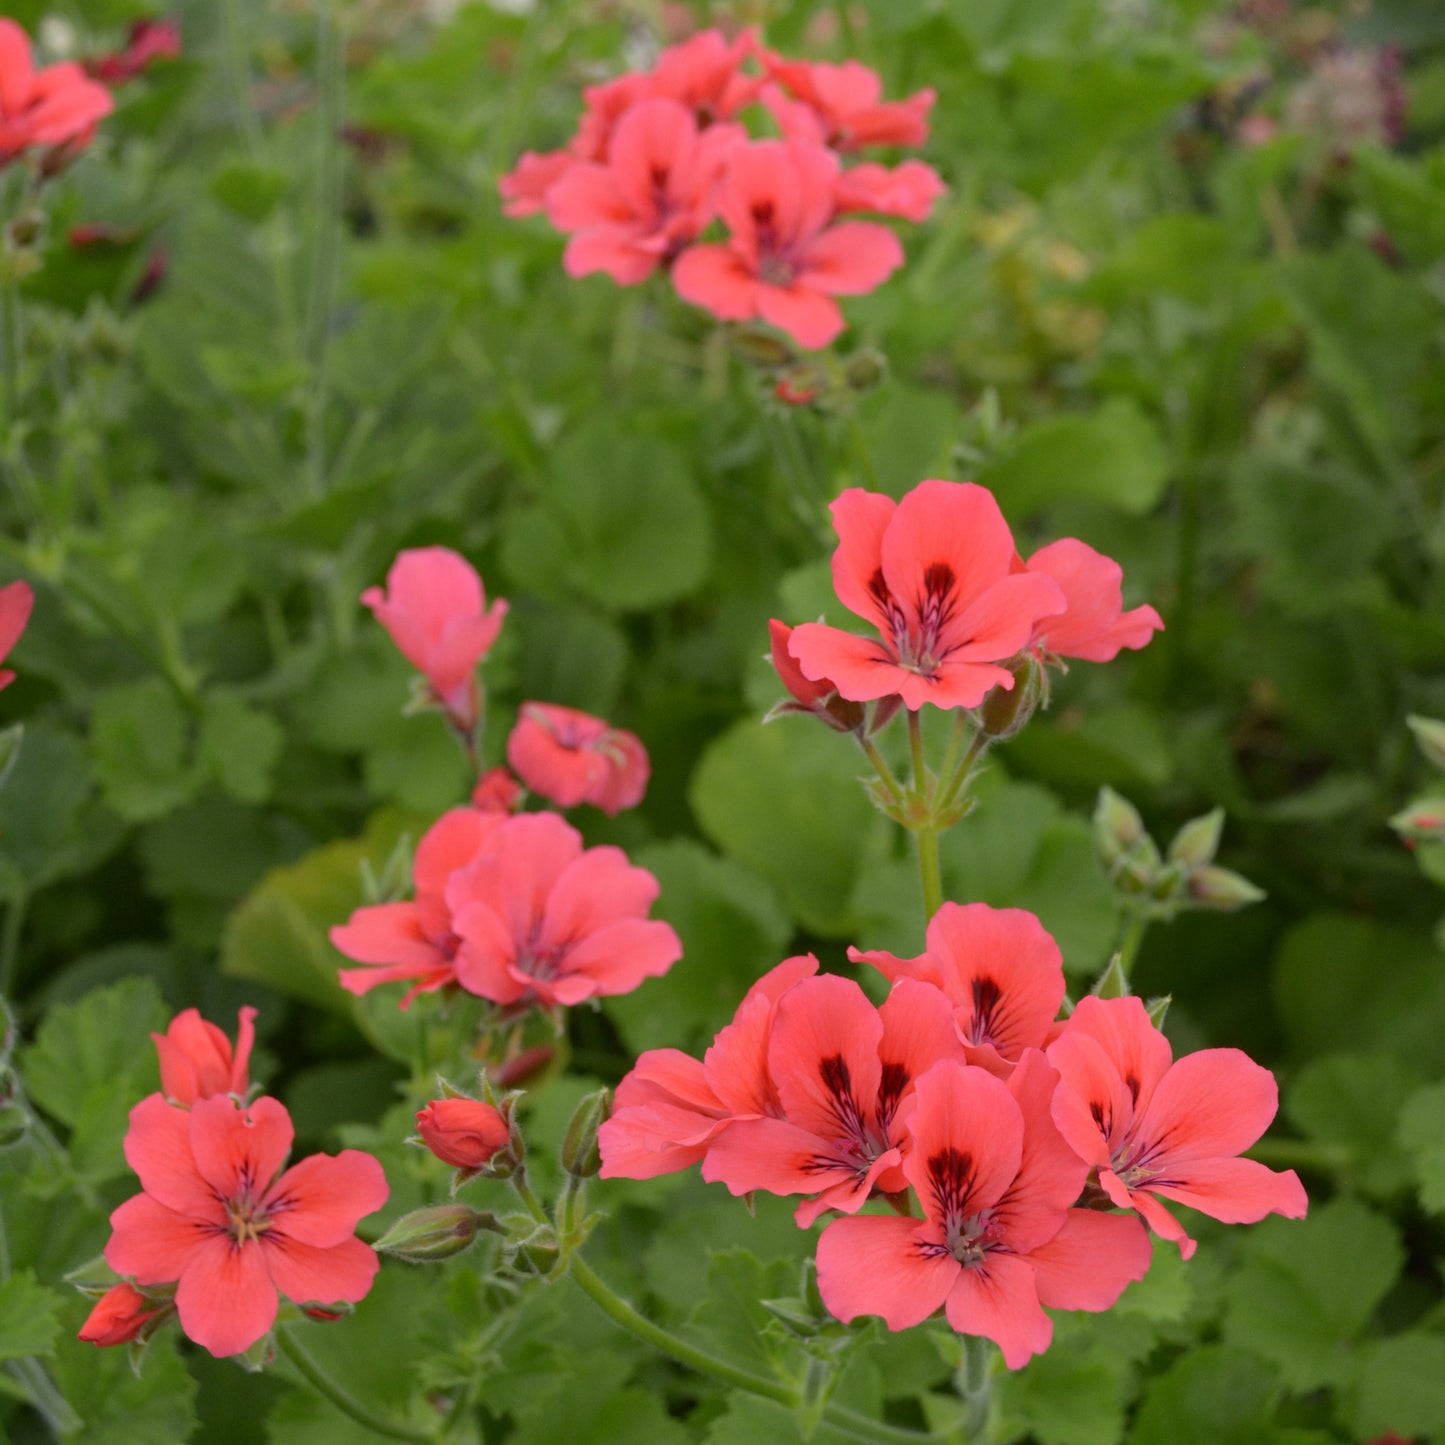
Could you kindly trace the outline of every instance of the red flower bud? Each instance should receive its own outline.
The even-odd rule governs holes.
[[[78,1339],[103,1347],[122,1345],[136,1339],[144,1328],[164,1307],[149,1300],[128,1283],[119,1283],[106,1292],[97,1303],[78,1334]]]
[[[449,1098],[430,1102],[416,1115],[418,1131],[427,1148],[443,1162],[462,1169],[480,1170],[510,1141],[510,1127],[494,1106],[466,1098]]]

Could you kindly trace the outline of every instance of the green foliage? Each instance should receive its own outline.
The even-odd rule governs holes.
[[[38,1283],[32,1271],[24,1270],[0,1284],[0,1360],[50,1355],[54,1352],[56,1336],[60,1328],[61,1295]]]

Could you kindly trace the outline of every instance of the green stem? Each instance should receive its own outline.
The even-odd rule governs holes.
[[[942,904],[941,872],[938,848],[938,833],[924,755],[921,720],[918,711],[909,709],[908,722],[913,771],[913,792],[927,807],[928,822],[913,829],[916,838],[926,921],[931,920]]]
[[[0,287],[0,310],[4,311],[0,323],[0,346],[3,346],[5,403],[3,440],[8,443],[10,434],[18,415],[20,359],[22,338],[18,281],[13,277],[7,277]]]
[[[966,1335],[962,1337],[964,1360],[957,1377],[957,1387],[965,1406],[964,1430],[970,1439],[981,1437],[988,1423],[992,1392],[992,1371],[994,1347],[991,1341],[978,1336]]]
[[[859,731],[854,734],[858,741],[860,747],[868,758],[896,805],[901,805],[903,798],[902,787],[888,763],[872,740]]]
[[[862,470],[867,487],[875,491],[882,490],[879,478],[868,443],[866,433],[856,413],[850,411],[848,419],[849,434],[853,452]]]
[[[1121,970],[1126,980],[1129,976],[1149,923],[1148,917],[1141,911],[1131,910],[1122,940],[1117,951]]]
[[[338,1409],[369,1431],[386,1438],[414,1442],[436,1439],[434,1434],[407,1427],[378,1415],[359,1402],[326,1374],[315,1360],[286,1328],[276,1332],[278,1346],[308,1383]]]

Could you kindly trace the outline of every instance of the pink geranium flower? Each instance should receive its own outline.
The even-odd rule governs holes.
[[[1122,569],[1119,564],[1076,539],[1065,538],[1039,549],[1021,566],[1029,572],[1052,578],[1062,591],[1068,608],[1061,614],[1044,618],[1037,626],[1030,646],[1054,655],[1098,662],[1111,661],[1121,648],[1140,649],[1165,625],[1155,608],[1145,604],[1125,612],[1122,606]]]
[[[925,221],[931,213],[936,202],[948,190],[934,168],[921,161],[909,160],[894,168],[869,163],[843,169],[838,178],[834,196],[838,213],[865,212],[895,217],[917,223]]]
[[[29,584],[21,579],[0,588],[0,662],[5,658],[18,641],[28,623],[34,604],[34,593]],[[14,681],[16,675],[13,670],[0,668],[0,690]]]
[[[764,87],[761,97],[786,137],[814,141],[845,152],[873,145],[920,146],[928,139],[928,115],[937,96],[930,88],[898,102],[882,102],[882,78],[873,70],[855,59],[840,63],[791,61],[765,51],[761,56],[769,76],[779,84]]]
[[[552,186],[578,162],[578,157],[565,149],[548,152],[524,151],[513,170],[499,178],[498,188],[503,200],[502,213],[510,218],[520,218],[540,213],[546,209],[547,196]]]
[[[662,51],[648,77],[649,93],[678,101],[689,108],[703,127],[720,120],[730,120],[757,98],[763,78],[746,74],[741,67],[756,50],[756,37],[748,30],[730,41],[717,29],[708,29]]]
[[[9,18],[0,18],[0,169],[29,147],[80,146],[87,143],[98,121],[112,111],[114,102],[106,87],[86,77],[81,65],[67,62],[36,70],[33,63],[29,38],[19,24]]]
[[[586,998],[630,992],[648,977],[662,975],[682,955],[681,943],[670,925],[644,917],[659,892],[654,875],[630,864],[620,848],[605,846],[583,851],[581,836],[554,813],[541,813],[505,818],[485,840],[473,862],[450,878],[445,894],[453,926],[461,941],[456,958],[456,980],[467,991],[502,1005],[573,1005]]]
[[[996,909],[981,903],[962,905],[945,901],[927,925],[925,953],[908,960],[880,951],[848,950],[851,961],[870,963],[891,979],[917,979],[933,985],[951,1001],[967,1061],[1005,1078],[1028,1049],[1042,1049],[1048,1043],[1066,991],[1060,949],[1035,915],[1021,909]]]
[[[164,1034],[150,1034],[158,1053],[163,1094],[174,1104],[193,1105],[198,1098],[230,1094],[243,1099],[249,1090],[248,1064],[254,1041],[254,1021],[258,1010],[249,1006],[240,1008],[235,1048],[220,1028],[202,1018],[196,1008],[188,1008],[174,1018]]]
[[[811,954],[782,961],[751,986],[730,1023],[719,1033],[701,1061],[673,1048],[645,1051],[615,1090],[612,1114],[598,1132],[602,1158],[601,1177],[649,1178],[687,1168],[701,1160],[712,1142],[736,1120],[781,1115],[782,1107],[767,1070],[767,1054],[778,1001],[797,983],[816,974],[819,964]]]
[[[360,1301],[367,1293],[379,1266],[374,1251],[353,1235],[358,1220],[384,1205],[389,1192],[380,1164],[370,1156],[352,1149],[335,1156],[312,1155],[280,1173],[295,1136],[290,1117],[280,1101],[263,1097],[244,1109],[224,1095],[198,1099],[189,1111],[174,1108],[156,1093],[132,1108],[124,1150],[144,1189],[111,1214],[112,1236],[103,1253],[109,1265],[142,1287],[176,1282],[175,1301],[184,1333],[220,1358],[247,1350],[274,1326],[280,1293],[299,1305]]]
[[[417,995],[457,984],[455,958],[458,942],[445,894],[450,877],[474,859],[486,838],[499,826],[506,814],[459,807],[443,815],[419,841],[413,862],[414,900],[365,906],[355,911],[348,923],[331,928],[329,938],[339,952],[368,967],[340,970],[340,986],[359,996],[382,984],[402,980],[416,980],[398,1004],[405,1011]]]
[[[802,980],[779,999],[768,1045],[767,1070],[781,1106],[780,1116],[738,1121],[710,1144],[703,1166],[704,1180],[724,1182],[734,1195],[761,1189],[778,1195],[810,1194],[796,1209],[796,1223],[805,1228],[830,1208],[853,1214],[875,1193],[893,1194],[907,1187],[901,1167],[907,1142],[904,1132],[915,1079],[942,1058],[963,1059],[948,1001],[937,988],[911,980],[902,981],[879,1009],[873,1006],[856,983],[833,975]]]
[[[788,333],[803,348],[824,347],[845,328],[835,296],[863,294],[875,288],[903,263],[903,250],[896,236],[883,226],[865,222],[834,223],[838,157],[821,145],[800,141],[763,141],[737,145],[730,151],[718,206],[731,234],[726,244],[693,245],[678,259],[671,274],[679,295],[725,320],[762,319]]]
[[[495,641],[509,604],[499,599],[488,608],[481,578],[465,559],[445,547],[430,547],[400,552],[388,572],[386,591],[372,586],[360,598],[388,631],[399,650],[425,677],[434,698],[457,728],[468,733],[477,725],[479,703],[474,670]]]
[[[902,1168],[922,1203],[924,1219],[869,1216],[836,1219],[824,1230],[817,1251],[819,1288],[826,1307],[845,1323],[862,1314],[880,1315],[892,1331],[912,1327],[942,1308],[954,1330],[995,1340],[1009,1368],[1019,1368],[1052,1341],[1052,1323],[1042,1306],[1096,1311],[1110,1308],[1128,1283],[1144,1277],[1152,1255],[1147,1235],[1134,1218],[1073,1208],[1086,1174],[1049,1119],[1049,1101],[1058,1077],[1036,1050],[1028,1052],[1006,1084],[984,1070],[944,1060],[919,1079],[907,1131],[912,1142]]]
[[[1066,602],[1056,582],[1040,573],[1010,573],[1015,551],[1009,529],[991,493],[973,484],[928,479],[899,501],[855,488],[844,491],[831,507],[839,541],[832,563],[834,586],[845,607],[877,626],[882,640],[860,637],[823,624],[804,624],[794,629],[789,648],[806,678],[831,679],[842,696],[860,702],[899,693],[912,711],[929,702],[944,708],[975,707],[992,687],[1013,688],[1013,674],[1003,665],[1028,643],[1040,619],[1063,612]]]
[[[575,162],[546,191],[546,211],[554,227],[571,237],[564,255],[564,268],[574,278],[602,270],[620,285],[635,285],[671,261],[707,226],[714,213],[717,182],[729,151],[745,137],[738,126],[714,126],[700,132],[692,111],[675,100],[659,98],[636,102],[623,116],[612,135],[605,162]]]
[[[650,774],[649,755],[638,737],[579,710],[551,704],[524,702],[507,744],[507,760],[528,788],[566,809],[587,801],[611,816],[637,805],[644,795]]]
[[[1294,1219],[1305,1216],[1308,1200],[1295,1171],[1276,1172],[1255,1161],[1235,1157],[1261,1137],[1276,1113],[1278,1098],[1274,1076],[1236,1049],[1204,1049],[1174,1062],[1168,1040],[1154,1027],[1141,1000],[1134,997],[1082,999],[1047,1056],[1062,1078],[1051,1109],[1059,1130],[1081,1159],[1098,1170],[1099,1184],[1117,1206],[1134,1208],[1160,1237],[1177,1242],[1188,1259],[1197,1247],[1160,1199],[1183,1203],[1226,1223],[1253,1223],[1274,1212]]]

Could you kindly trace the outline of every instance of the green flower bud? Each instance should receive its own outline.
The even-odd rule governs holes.
[[[1217,808],[1207,814],[1192,820],[1183,825],[1169,846],[1167,858],[1191,869],[1212,863],[1219,844],[1225,815],[1223,809]]]
[[[1230,870],[1211,865],[1195,870],[1189,878],[1189,891],[1196,906],[1215,911],[1231,912],[1264,899],[1267,895],[1243,876]]]
[[[481,1229],[497,1230],[495,1216],[477,1211],[462,1202],[418,1209],[398,1219],[374,1246],[378,1252],[395,1256],[413,1263],[433,1262],[449,1258],[470,1248]]]
[[[1141,817],[1132,804],[1106,785],[1101,789],[1093,817],[1093,826],[1096,849],[1106,868],[1112,870],[1128,851],[1147,837]]]
[[[1010,691],[996,686],[989,692],[975,714],[984,733],[994,741],[1002,741],[1015,735],[1030,721],[1039,705],[1047,700],[1047,687],[1043,665],[1033,654],[1026,654],[1010,668],[1016,683]]]
[[[560,1160],[565,1171],[575,1179],[594,1178],[601,1166],[598,1132],[610,1113],[610,1093],[605,1087],[587,1094],[578,1104],[566,1128],[561,1148]]]
[[[1427,760],[1438,769],[1445,770],[1445,721],[1415,715],[1407,717],[1407,722],[1415,736],[1418,747]]]

